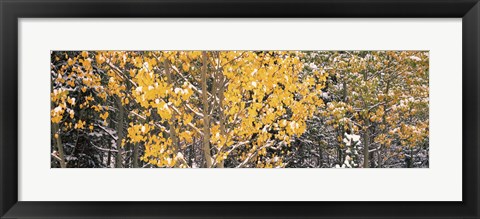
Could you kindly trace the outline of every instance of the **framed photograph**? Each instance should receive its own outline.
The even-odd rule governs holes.
[[[407,1],[289,0],[255,1],[179,0],[113,1],[63,0],[13,1],[5,0],[1,2],[0,147],[0,217],[5,218],[215,218],[303,218],[479,218],[479,36],[480,6],[477,0],[423,0]]]

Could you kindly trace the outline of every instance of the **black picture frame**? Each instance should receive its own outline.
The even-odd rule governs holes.
[[[5,218],[164,218],[218,217],[235,218],[299,218],[303,217],[322,218],[479,218],[479,165],[479,99],[480,7],[478,0],[255,0],[141,0],[96,1],[90,0],[0,0],[1,24],[0,99],[0,217]],[[442,18],[451,17],[462,18],[463,55],[462,74],[462,102],[463,179],[463,201],[459,202],[28,202],[18,201],[18,84],[18,18],[71,18],[102,18],[167,17],[210,17],[214,18],[237,17],[267,17],[274,18],[315,17],[424,18]]]

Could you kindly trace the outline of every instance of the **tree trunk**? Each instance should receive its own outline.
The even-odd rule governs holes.
[[[57,123],[53,123],[55,124],[52,124],[53,128],[53,135],[55,139],[55,134],[57,134],[57,138],[55,140],[58,156],[60,159],[59,161],[61,169],[62,168],[66,168],[65,156],[64,153],[63,146],[60,134],[59,133],[59,126]]]
[[[52,137],[56,138],[55,137],[55,135],[56,133],[58,137],[55,140],[55,147],[57,148],[58,156],[60,159],[59,161],[61,169],[62,168],[66,168],[65,156],[63,148],[63,144],[61,138],[59,130],[60,130],[59,125],[58,123],[51,123],[52,127],[51,125]],[[53,89],[54,81],[52,77],[51,80],[51,85],[50,92],[53,93]],[[53,110],[55,107],[53,102],[51,102],[51,109]]]
[[[364,158],[363,168],[368,168],[369,164],[369,157],[370,135],[369,131],[370,127],[370,118],[368,118],[369,116],[368,117],[369,112],[368,111],[365,120],[365,125],[364,144],[364,152],[363,150]],[[368,79],[367,75],[367,71],[364,71],[363,75],[364,77],[364,81],[367,81]],[[366,108],[366,103],[364,103],[364,108]]]
[[[414,160],[414,152],[412,146],[410,149],[410,161],[408,165],[408,168],[413,168]]]
[[[176,131],[176,123],[177,125],[176,116],[176,112],[172,110],[172,115],[169,122],[170,137],[172,140],[172,145],[174,156],[175,157],[176,157],[179,151],[179,140]],[[164,66],[167,77],[167,81],[170,85],[174,84],[170,70],[170,66],[167,60],[164,61]],[[175,163],[175,167],[178,167],[180,164],[177,160]]]
[[[319,156],[318,157],[317,164],[318,162],[318,168],[321,168],[322,167],[323,159],[323,153],[322,149],[323,145],[320,145],[322,143],[320,143],[318,149]]]
[[[387,127],[386,116],[387,112],[386,111],[387,107],[388,95],[390,86],[390,82],[388,79],[385,92],[386,97],[385,97],[383,106],[384,112],[382,116],[382,119],[383,131],[382,131],[386,136],[387,132]],[[378,168],[382,168],[383,166],[382,150],[386,147],[385,143],[383,143],[380,145],[380,149],[379,147],[377,155],[378,163]]]
[[[225,120],[225,116],[223,103],[224,99],[224,91],[225,81],[222,69],[218,69],[219,85],[219,89],[218,93],[219,99],[219,111],[220,133],[226,140],[227,138],[226,133]],[[217,163],[217,167],[220,168],[224,168],[224,160],[222,159],[221,161]],[[222,148],[225,147],[226,141],[222,147]],[[220,59],[221,58],[217,59],[220,60]]]
[[[339,164],[341,167],[344,161],[343,160],[342,147],[342,143],[337,141],[338,146],[337,149],[337,159],[339,163]],[[338,127],[337,132],[337,136],[339,136],[343,138],[344,138],[342,131],[343,131],[341,127]]]
[[[110,167],[112,154],[111,152],[112,146],[112,144],[110,144],[109,150],[107,156],[107,161],[106,166],[109,167]]]
[[[117,149],[118,151],[116,157],[115,167],[118,168],[122,168],[123,166],[123,159],[122,155],[123,149],[122,145],[123,135],[123,124],[124,110],[120,97],[117,97],[116,100],[118,109],[117,122]]]
[[[208,98],[207,93],[208,95],[207,84],[207,56],[206,51],[202,52],[202,76],[201,74],[202,80],[201,79],[202,92],[203,114],[204,114],[203,123],[203,150],[206,162],[206,167],[212,167],[212,163],[213,163],[210,150],[210,119],[208,103]]]
[[[374,152],[370,152],[369,158],[370,162],[370,168],[375,168],[375,157],[376,153]]]
[[[133,146],[133,157],[132,155],[133,168],[137,168],[139,167],[139,163],[138,148],[138,143],[134,143]]]
[[[368,117],[365,121],[365,125],[364,142],[364,148],[363,152],[364,156],[364,161],[363,166],[364,168],[368,168],[369,166],[369,151],[370,139],[369,127],[370,123]]]
[[[377,162],[375,167],[377,168],[381,168],[381,155],[380,151],[382,146],[380,145],[377,151],[373,153],[375,153],[376,160]]]

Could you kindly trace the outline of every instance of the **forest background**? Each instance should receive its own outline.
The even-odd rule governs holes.
[[[75,168],[142,168],[164,167],[193,168],[197,167],[218,168],[268,168],[272,167],[305,168],[395,168],[429,167],[429,63],[428,52],[422,51],[51,51],[51,166]]]

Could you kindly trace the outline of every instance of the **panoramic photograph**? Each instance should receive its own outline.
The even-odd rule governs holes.
[[[103,51],[51,51],[50,76],[51,168],[340,168],[429,168],[429,51],[158,51]]]

